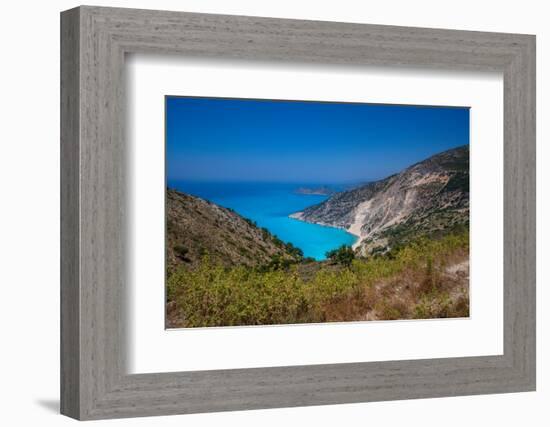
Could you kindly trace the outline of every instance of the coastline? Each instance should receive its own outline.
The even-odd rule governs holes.
[[[306,223],[313,224],[329,228],[339,229],[355,237],[356,239],[354,243],[351,245],[354,250],[361,241],[361,236],[356,233],[349,230],[343,227],[336,226],[320,222],[314,222],[303,219],[303,215],[301,211],[297,212],[288,215],[289,218]]]

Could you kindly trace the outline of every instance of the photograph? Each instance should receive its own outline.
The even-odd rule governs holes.
[[[469,107],[435,106],[165,96],[166,181],[165,209],[166,251],[166,328],[183,328],[469,317]]]

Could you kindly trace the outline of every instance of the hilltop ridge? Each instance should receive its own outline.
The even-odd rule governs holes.
[[[357,252],[362,255],[384,252],[403,245],[416,238],[424,236],[444,235],[458,229],[466,229],[469,224],[469,146],[465,145],[442,152],[410,166],[399,173],[334,195],[323,202],[290,215],[294,218],[309,222],[342,228],[360,237],[354,247]]]
[[[167,189],[166,198],[166,210],[167,260],[166,264],[169,270],[173,270],[180,265],[197,266],[206,255],[213,262],[228,266],[237,265],[256,266],[271,262],[276,257],[292,261],[301,259],[301,251],[289,244],[283,242],[264,228],[260,228],[252,221],[239,215],[234,211],[198,197],[171,189]]]

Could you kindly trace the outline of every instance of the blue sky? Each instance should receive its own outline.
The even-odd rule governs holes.
[[[368,181],[383,178],[436,153],[469,143],[469,108],[340,103],[180,97],[166,97],[166,170],[168,180],[293,182],[308,183],[344,183]]]

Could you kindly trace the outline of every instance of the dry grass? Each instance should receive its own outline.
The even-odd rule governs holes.
[[[381,280],[369,286],[360,287],[339,300],[329,302],[325,307],[326,321],[377,320],[418,319],[443,318],[469,317],[469,277],[467,252],[457,250],[444,264],[437,266],[426,264],[425,269],[407,269],[390,278]],[[460,268],[454,271],[457,264]]]
[[[404,248],[392,256],[357,260],[348,267],[337,267],[322,263],[313,263],[268,271],[253,269],[243,266],[228,268],[210,263],[207,258],[196,270],[180,269],[169,278],[167,309],[168,327],[251,325],[379,320],[446,318],[448,317],[469,317],[469,288],[468,239],[467,233],[438,240],[425,240]]]

